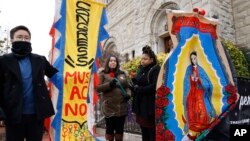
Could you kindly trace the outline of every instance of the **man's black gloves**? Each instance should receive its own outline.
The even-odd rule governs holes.
[[[115,87],[116,86],[117,80],[116,79],[112,79],[114,80],[110,81],[109,85],[111,86],[109,87]]]

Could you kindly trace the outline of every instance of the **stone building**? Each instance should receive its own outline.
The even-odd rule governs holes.
[[[107,4],[107,14],[109,23],[106,27],[110,35],[109,39],[105,41],[104,48],[106,51],[113,50],[125,56],[125,60],[133,58],[141,54],[141,48],[148,43],[157,53],[162,52],[168,52],[171,48],[172,44],[166,24],[167,24],[166,13],[165,9],[173,9],[191,12],[193,8],[201,8],[206,10],[206,17],[217,17],[219,21],[219,25],[220,37],[229,40],[233,41],[236,45],[242,49],[246,49],[250,50],[250,8],[250,0],[104,0]]]

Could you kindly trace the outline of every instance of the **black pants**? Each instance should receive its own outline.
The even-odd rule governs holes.
[[[7,122],[5,127],[6,131],[6,140],[9,141],[24,141],[25,138],[26,140],[27,141],[42,141],[43,134],[44,130],[44,120],[37,120],[35,116],[36,115],[23,115],[22,118],[22,122],[19,124],[15,124],[9,123]]]
[[[124,130],[124,125],[126,116],[122,116],[120,117],[113,117],[105,118],[106,122],[106,134],[114,135],[115,134],[123,134]]]
[[[149,127],[151,128],[139,126],[141,127],[142,137],[142,141],[155,141],[156,136],[155,138],[155,131],[156,133],[155,127]]]

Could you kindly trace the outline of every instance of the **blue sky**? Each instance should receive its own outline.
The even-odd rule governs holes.
[[[0,0],[0,23],[1,29],[2,31],[7,30],[7,31],[16,26],[17,25],[24,25],[28,27],[31,31],[32,37],[31,41],[33,50],[33,53],[35,53],[46,56],[48,59],[48,53],[51,48],[51,40],[52,40],[49,34],[50,29],[53,22],[54,15],[55,11],[55,0]]]

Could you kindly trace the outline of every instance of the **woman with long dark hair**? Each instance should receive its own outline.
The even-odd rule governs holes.
[[[96,88],[97,92],[101,93],[101,112],[104,114],[106,123],[106,134],[105,136],[107,141],[113,141],[115,137],[115,141],[122,141],[123,137],[125,119],[127,114],[127,98],[125,94],[130,95],[130,91],[128,87],[127,78],[126,80],[126,75],[121,69],[120,71],[120,66],[119,61],[117,57],[113,55],[111,55],[106,60],[104,69],[100,71],[99,76],[99,84]]]

